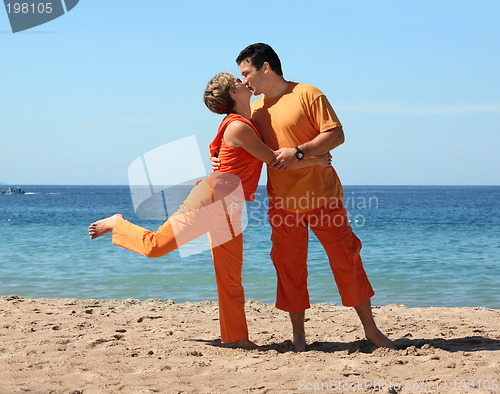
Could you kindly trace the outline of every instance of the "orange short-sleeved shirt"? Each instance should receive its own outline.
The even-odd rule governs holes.
[[[282,148],[292,148],[312,140],[320,133],[342,126],[332,107],[323,93],[313,86],[299,83],[289,82],[287,89],[281,96],[268,99],[262,97],[252,103],[252,120],[257,126],[262,135],[263,141],[274,150]],[[278,207],[293,212],[305,212],[328,205],[332,201],[343,197],[343,191],[341,183],[333,167],[310,166],[306,168],[283,171],[275,170],[268,167],[268,182],[267,187],[269,200]]]

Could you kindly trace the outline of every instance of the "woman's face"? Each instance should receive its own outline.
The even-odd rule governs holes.
[[[247,97],[247,98],[249,101],[252,95],[252,91],[238,78],[234,78],[235,90],[236,93],[243,96],[243,97]]]

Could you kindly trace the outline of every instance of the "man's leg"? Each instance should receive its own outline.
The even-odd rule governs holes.
[[[293,344],[295,351],[300,352],[305,351],[306,347],[304,322],[305,320],[305,310],[300,312],[289,312],[290,318],[292,324],[293,334]]]
[[[361,243],[352,230],[343,204],[339,201],[338,206],[328,207],[311,212],[309,219],[311,228],[322,244],[329,258],[330,265],[344,306],[350,306],[354,307],[362,323],[366,338],[372,341],[379,347],[395,348],[394,344],[377,328],[373,317],[370,299],[374,294],[373,290],[364,270],[360,255]]]
[[[354,307],[360,319],[364,329],[365,333],[365,337],[375,343],[376,346],[381,347],[385,347],[393,349],[397,349],[396,348],[395,344],[380,331],[376,325],[373,316],[370,299],[367,300],[359,305]]]
[[[289,312],[293,331],[293,343],[296,351],[304,351],[306,344],[305,340],[304,321],[305,309],[310,308],[307,286],[307,261],[308,229],[307,224],[304,220],[300,220],[301,216],[270,206],[269,213],[269,220],[272,227],[272,244],[271,257],[277,273],[277,295],[276,308]]]

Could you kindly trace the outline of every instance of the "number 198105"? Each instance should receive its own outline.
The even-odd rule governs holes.
[[[20,3],[16,2],[12,3],[8,2],[10,3],[6,3],[7,12],[10,13],[20,14],[18,13],[26,14],[30,13],[33,14],[37,13],[38,14],[46,13],[48,14],[52,13],[52,3],[37,3],[39,4]]]

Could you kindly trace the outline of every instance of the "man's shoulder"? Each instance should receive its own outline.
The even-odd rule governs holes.
[[[306,96],[314,99],[320,96],[324,95],[322,91],[316,87],[312,85],[303,83],[294,83],[293,91],[297,93],[298,94]]]

